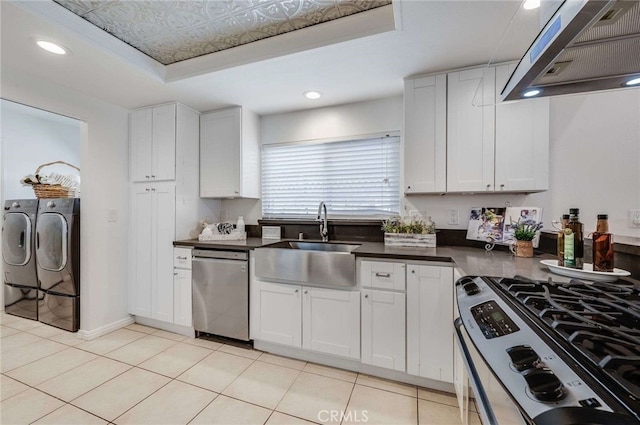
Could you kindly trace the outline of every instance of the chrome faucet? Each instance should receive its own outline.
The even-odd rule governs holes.
[[[323,242],[327,242],[329,240],[328,235],[327,210],[326,206],[324,202],[320,202],[316,221],[320,223],[320,234]],[[321,218],[322,212],[324,209],[324,222]]]

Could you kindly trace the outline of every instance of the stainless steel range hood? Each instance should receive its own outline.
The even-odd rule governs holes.
[[[538,96],[549,96],[626,87],[624,83],[634,77],[640,77],[640,0],[565,0],[543,29],[521,60],[501,94],[502,100],[512,100],[521,99],[524,93],[535,88],[542,90]]]

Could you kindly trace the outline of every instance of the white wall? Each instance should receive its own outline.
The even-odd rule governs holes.
[[[0,124],[2,144],[2,200],[11,199],[25,199],[36,198],[31,186],[22,186],[19,181],[28,174],[33,174],[41,164],[56,161],[63,161],[81,168],[80,159],[81,122],[73,119],[1,99],[0,106]],[[60,164],[42,168],[41,174],[48,174],[53,172],[64,175],[76,175],[80,173],[73,168]]]
[[[299,141],[305,141],[372,134],[401,130],[402,126],[403,101],[402,96],[392,97],[363,102],[271,115],[261,116],[260,120],[262,144],[266,144]],[[257,224],[257,220],[261,218],[261,200],[236,199],[222,201],[221,217],[235,222],[237,216],[242,215],[247,224]]]
[[[81,329],[89,332],[128,317],[127,308],[127,240],[128,218],[128,112],[122,108],[85,95],[71,88],[52,84],[22,71],[18,72],[3,64],[2,77],[2,94],[3,98],[78,119],[84,122],[80,153],[82,167],[81,288]],[[107,209],[117,209],[118,222],[107,222]]]
[[[514,206],[539,206],[544,208],[545,228],[551,228],[551,221],[575,206],[581,209],[581,218],[588,232],[595,228],[596,213],[608,213],[610,218],[610,230],[617,235],[640,236],[640,229],[632,229],[627,226],[628,209],[640,209],[640,88],[551,98],[550,145],[550,191],[527,195],[428,195],[404,197],[402,201],[403,215],[415,210],[431,215],[439,228],[451,228],[466,229],[468,212],[472,206],[501,206],[508,202]],[[402,129],[402,97],[395,97],[365,102],[261,117],[262,144],[349,136]],[[256,223],[261,213],[261,202],[250,200],[232,200],[222,202],[223,213],[232,220],[243,214],[247,223]],[[460,225],[456,226],[447,224],[450,209],[458,209]]]

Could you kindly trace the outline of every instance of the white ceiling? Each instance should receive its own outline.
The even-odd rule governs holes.
[[[51,1],[25,1],[26,5],[19,2],[2,0],[0,4],[2,78],[13,73],[29,73],[129,109],[170,101],[179,101],[200,111],[206,111],[232,105],[242,105],[260,114],[266,114],[367,100],[402,94],[402,78],[411,75],[520,58],[537,33],[539,24],[538,11],[523,11],[519,1],[451,0],[394,0],[393,11],[397,29],[345,41],[338,27],[328,25],[351,17],[314,26],[308,35],[326,38],[323,42],[300,44],[301,37],[276,36],[269,38],[272,54],[264,54],[264,48],[242,51],[235,48],[205,56],[191,71],[181,68],[174,78],[164,77],[170,73],[159,63],[136,55],[141,53],[110,36],[114,41],[104,40],[105,33]],[[33,42],[38,38],[46,38],[60,42],[72,52],[69,56],[55,56],[39,49]],[[59,12],[51,6],[62,10],[82,22],[63,25],[53,16]],[[318,90],[325,95],[313,102],[301,96],[305,90]],[[244,58],[234,62],[235,54]],[[355,22],[354,28],[364,24]],[[206,72],[207,66],[214,72]]]

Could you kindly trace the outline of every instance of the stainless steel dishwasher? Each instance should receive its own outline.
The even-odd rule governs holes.
[[[193,274],[193,323],[196,331],[247,341],[249,340],[249,292],[248,253],[235,251],[200,250],[196,248],[193,252],[192,270]]]

